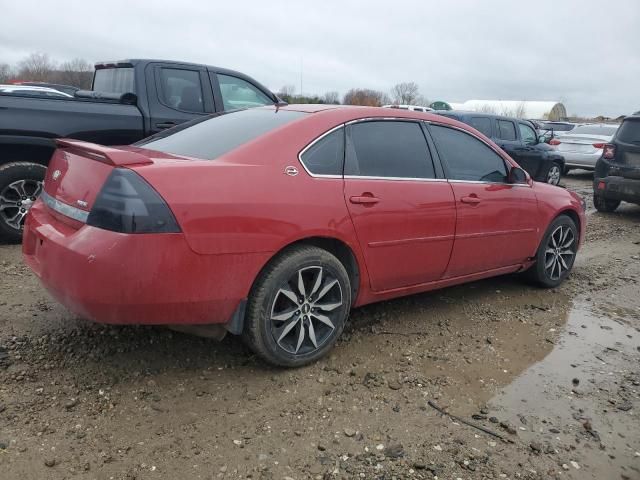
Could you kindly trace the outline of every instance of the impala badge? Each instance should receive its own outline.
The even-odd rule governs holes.
[[[60,177],[61,173],[61,171],[59,170],[55,170],[52,175],[52,180],[56,180]]]
[[[292,166],[287,166],[284,171],[285,173],[286,174],[290,176],[295,176],[298,174],[298,170],[296,167]]]
[[[77,203],[79,206],[84,208],[88,206],[88,203],[85,201],[81,200],[77,200]]]

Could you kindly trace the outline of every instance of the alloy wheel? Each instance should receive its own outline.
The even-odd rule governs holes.
[[[41,192],[43,187],[43,182],[38,180],[24,179],[8,184],[0,193],[0,220],[16,230],[21,230],[23,226],[25,216]]]
[[[550,168],[547,175],[547,183],[554,185],[558,185],[560,181],[561,175],[561,171],[559,166],[555,164],[550,167]]]
[[[573,231],[568,225],[559,225],[550,236],[545,251],[545,272],[551,280],[557,280],[566,272],[571,268],[576,250],[576,239]]]
[[[301,355],[310,353],[320,348],[332,335],[339,324],[343,303],[343,293],[339,280],[327,269],[320,266],[311,266],[300,269],[283,285],[279,288],[274,298],[270,313],[270,325],[271,333],[278,346],[290,354]]]

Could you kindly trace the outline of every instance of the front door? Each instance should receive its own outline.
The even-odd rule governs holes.
[[[386,120],[358,122],[347,127],[347,147],[345,163],[344,188],[345,198],[365,259],[372,290],[382,291],[414,285],[440,279],[446,270],[453,245],[456,213],[452,188],[445,179],[436,178],[433,160],[420,122]]]
[[[535,194],[529,184],[508,184],[507,179],[509,166],[499,154],[478,138],[455,128],[432,125],[428,128],[433,137],[454,193],[457,216],[455,243],[446,274],[447,278],[482,272],[522,263],[535,252],[538,235],[537,224],[537,204]]]

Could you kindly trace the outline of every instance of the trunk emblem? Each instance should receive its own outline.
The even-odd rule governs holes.
[[[288,166],[286,167],[285,168],[284,173],[290,176],[295,176],[298,174],[298,170],[296,167],[292,166]]]
[[[89,204],[85,201],[81,200],[77,200],[77,204],[81,207],[87,207],[88,205]]]
[[[56,180],[60,177],[61,173],[61,171],[59,170],[55,170],[52,175],[52,180]]]

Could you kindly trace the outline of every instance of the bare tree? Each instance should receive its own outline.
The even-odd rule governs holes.
[[[283,86],[282,86],[277,94],[281,99],[285,101],[290,103],[295,94],[295,86],[293,85],[285,85]]]
[[[410,105],[417,104],[418,100],[422,98],[420,94],[418,85],[414,82],[404,82],[395,85],[391,90],[391,96],[395,104],[403,105]]]
[[[13,71],[12,66],[6,63],[0,63],[0,84],[4,84],[11,80],[13,77]]]
[[[74,58],[76,59],[62,63],[59,70],[55,75],[55,79],[57,83],[75,86],[83,89],[87,89],[91,88],[93,67],[85,60],[80,58]]]
[[[41,53],[32,53],[19,63],[18,74],[21,80],[38,81],[49,81],[52,73],[55,69],[55,63],[51,60],[47,54]]]
[[[330,91],[325,93],[322,99],[324,103],[329,104],[340,104],[339,93],[336,91]]]
[[[381,106],[389,102],[389,98],[384,92],[368,89],[351,89],[344,95],[343,104],[350,105],[375,106]]]

